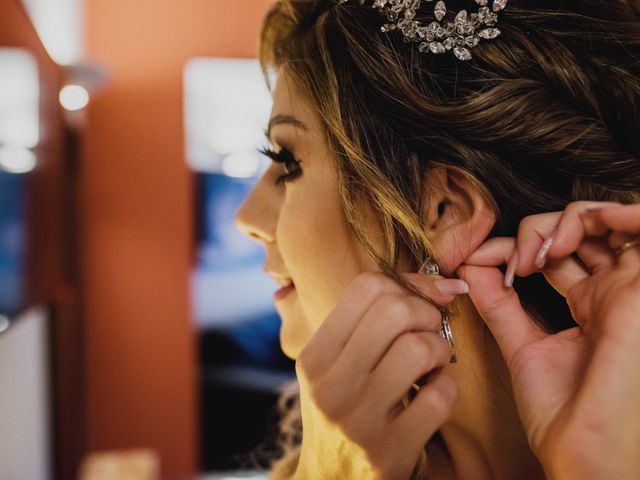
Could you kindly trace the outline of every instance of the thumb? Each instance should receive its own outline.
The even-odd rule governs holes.
[[[467,282],[470,288],[469,295],[475,307],[493,335],[508,365],[510,365],[514,354],[523,346],[547,335],[538,327],[524,310],[514,289],[504,286],[504,276],[498,268],[492,267],[463,265],[457,269],[458,276]]]

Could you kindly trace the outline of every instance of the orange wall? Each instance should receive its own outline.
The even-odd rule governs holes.
[[[188,280],[193,248],[193,181],[183,159],[182,76],[185,63],[194,56],[255,56],[259,24],[271,0],[87,0],[87,23],[88,59],[105,64],[109,71],[110,82],[89,107],[85,151],[81,172],[83,275],[87,329],[87,375],[90,449],[150,446],[160,451],[164,478],[187,479],[196,470],[199,447],[196,332],[190,317]]]

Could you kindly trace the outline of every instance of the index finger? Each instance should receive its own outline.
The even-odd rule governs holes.
[[[390,294],[415,295],[380,272],[364,272],[356,277],[349,285],[341,298],[320,326],[302,353],[309,359],[315,357],[316,353],[323,352],[317,357],[327,359],[335,359],[342,350],[360,322],[378,297]],[[429,275],[413,273],[402,273],[402,277],[412,284],[422,293],[438,305],[444,306],[455,299],[456,293],[447,293],[438,288],[437,283],[465,282],[455,279],[449,279],[436,275]]]
[[[605,205],[596,209],[593,208],[588,211],[593,212],[595,217],[600,218],[604,224],[608,226],[612,230],[625,233],[636,234],[640,233],[640,204],[622,205],[619,204],[615,205]]]
[[[575,252],[585,237],[601,237],[606,235],[612,230],[617,230],[617,227],[623,227],[624,221],[629,219],[634,214],[619,215],[615,217],[616,222],[611,222],[609,218],[602,215],[609,210],[617,210],[622,205],[610,202],[596,203],[595,202],[574,202],[567,206],[554,232],[547,240],[546,255],[541,252],[537,260],[542,263],[546,257],[556,259],[565,257]],[[634,231],[633,221],[630,225],[624,226],[625,231],[640,233],[640,221]]]

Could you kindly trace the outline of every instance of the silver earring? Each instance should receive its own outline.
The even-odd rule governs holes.
[[[457,357],[454,343],[452,330],[447,310],[444,307],[440,309],[441,315],[441,323],[440,334],[447,342],[449,344],[451,353],[450,358],[450,363],[457,363]],[[439,266],[429,257],[421,266],[417,272],[427,275],[439,275]]]
[[[452,329],[449,320],[448,312],[445,308],[441,308],[441,322],[440,335],[448,342],[450,349],[450,363],[457,363],[457,358],[456,351],[454,343]]]
[[[421,266],[418,270],[418,274],[419,273],[427,275],[439,275],[439,267],[437,263],[436,263],[429,257]]]

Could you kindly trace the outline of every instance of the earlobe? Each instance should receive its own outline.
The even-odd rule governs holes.
[[[426,195],[427,199],[424,212],[429,237],[436,252],[441,271],[450,277],[460,265],[485,241],[496,222],[496,214],[487,197],[467,175],[457,169],[447,166],[439,166],[429,171]]]

